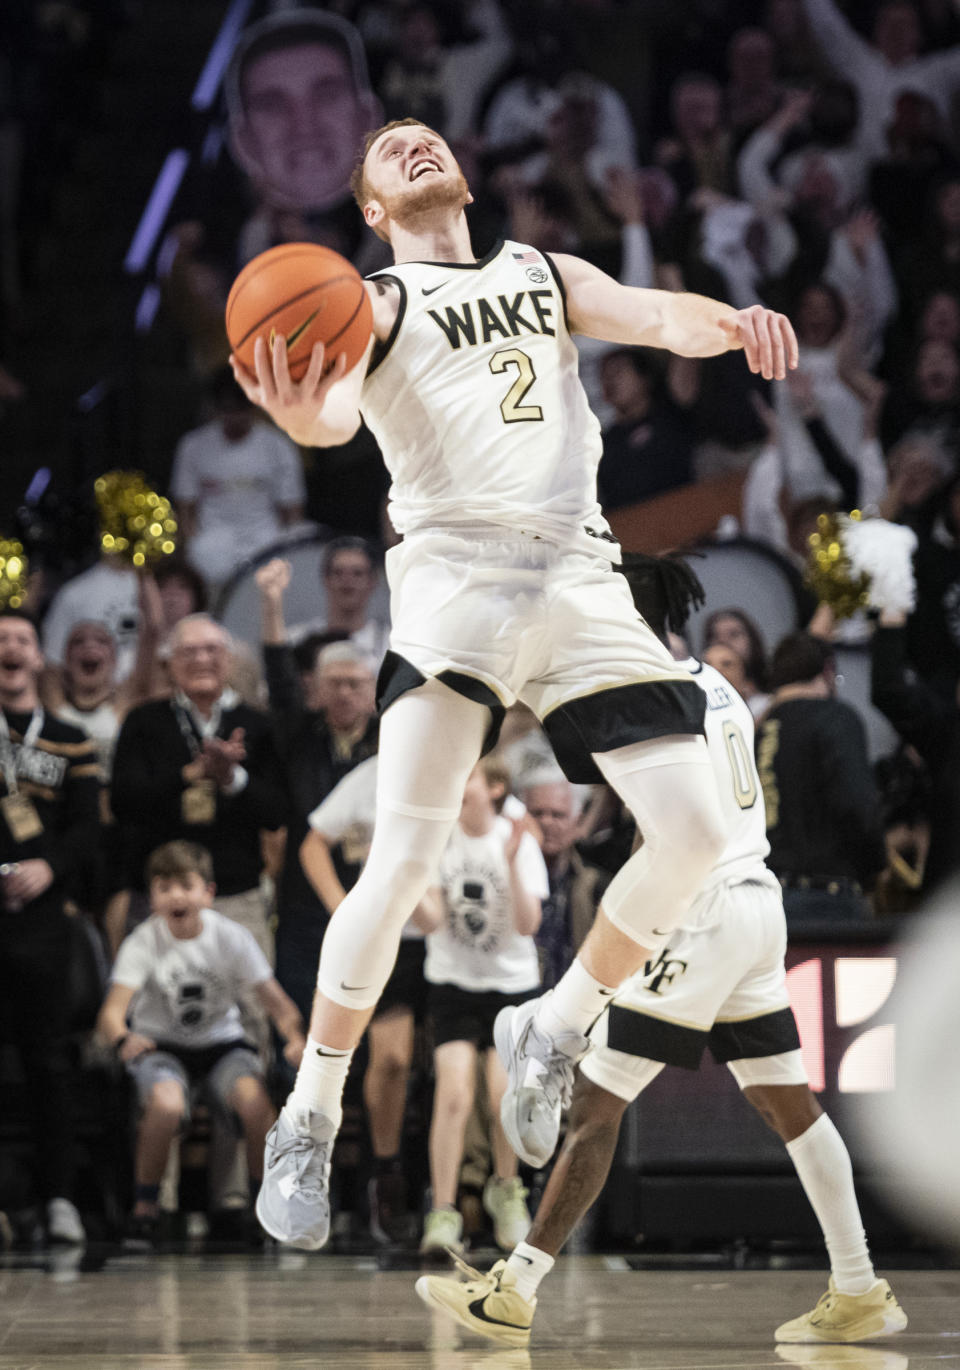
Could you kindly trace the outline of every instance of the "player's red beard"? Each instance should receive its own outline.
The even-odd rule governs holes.
[[[428,177],[413,183],[403,191],[378,197],[388,219],[405,229],[414,229],[422,225],[426,219],[445,212],[460,210],[471,200],[468,184],[458,166],[454,174],[441,177]]]

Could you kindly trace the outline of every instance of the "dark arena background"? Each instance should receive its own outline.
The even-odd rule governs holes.
[[[250,0],[4,0],[0,6],[0,1340],[0,1370],[285,1370],[289,1367],[592,1370],[736,1370],[785,1364],[837,1370],[960,1370],[960,571],[960,11],[951,0],[348,0],[326,6]],[[744,807],[762,806],[787,916],[786,978],[809,1084],[849,1149],[870,1256],[910,1320],[904,1332],[859,1343],[775,1342],[774,1329],[817,1305],[831,1269],[822,1231],[784,1145],[707,1052],[698,1071],[667,1067],[626,1114],[608,1183],[541,1287],[529,1349],[505,1349],[462,1328],[415,1296],[418,1275],[447,1270],[450,1242],[483,1272],[524,1236],[550,1168],[498,1181],[484,1071],[477,1074],[453,1207],[433,1199],[429,1157],[438,1070],[421,938],[404,940],[392,999],[353,1058],[333,1161],[331,1241],[309,1254],[267,1238],[252,1212],[263,1132],[291,1089],[326,923],[367,855],[373,799],[337,788],[377,754],[375,681],[390,639],[388,475],[367,427],[341,447],[299,447],[244,398],[231,373],[223,309],[236,274],[262,251],[295,241],[333,248],[365,275],[390,265],[390,249],[365,226],[348,184],[365,132],[410,115],[444,136],[474,194],[466,218],[478,260],[507,243],[584,258],[629,288],[695,292],[744,310],[758,301],[793,320],[800,365],[780,382],[751,373],[739,351],[702,359],[578,338],[580,376],[600,425],[599,502],[625,552],[684,552],[706,591],[671,650],[709,661],[751,708],[759,776],[727,740]],[[488,777],[495,810],[530,815],[528,868],[542,909],[535,941],[544,989],[564,973],[635,838],[633,819],[605,786],[569,785],[532,713],[511,708]],[[166,987],[189,1063],[190,1118],[143,1114],[134,1003],[111,999],[155,925],[191,914],[159,906],[144,864],[158,847],[199,836],[213,863],[209,899],[246,971],[230,991],[223,960],[179,968]],[[243,1034],[258,1093],[212,1090],[209,1048]],[[464,876],[443,907],[480,943],[492,890]],[[195,663],[202,653],[217,678],[214,722],[198,723]],[[646,980],[651,996],[688,970],[668,949]],[[797,723],[799,698],[823,706],[823,727]],[[796,668],[796,634],[821,657],[811,672]],[[215,1015],[229,1027],[185,1045]],[[250,987],[276,985],[268,1013]]]

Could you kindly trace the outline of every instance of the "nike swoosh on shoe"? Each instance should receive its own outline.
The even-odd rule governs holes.
[[[484,1296],[467,1305],[469,1312],[479,1320],[493,1325],[502,1326],[515,1330],[522,1330],[524,1325],[515,1323],[508,1320],[499,1319],[489,1316],[485,1311],[483,1306],[488,1295]]]

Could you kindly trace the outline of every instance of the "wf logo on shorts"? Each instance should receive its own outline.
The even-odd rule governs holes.
[[[685,973],[688,963],[682,960],[670,957],[669,948],[664,948],[655,962],[647,962],[644,969],[647,980],[645,988],[651,992],[658,995],[663,993],[662,986],[672,984],[677,975]]]

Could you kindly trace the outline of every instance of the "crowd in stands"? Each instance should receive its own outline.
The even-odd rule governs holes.
[[[600,496],[610,510],[720,477],[742,477],[738,526],[797,572],[819,513],[857,508],[915,530],[917,611],[857,622],[872,657],[872,698],[901,739],[898,751],[871,766],[863,719],[837,695],[836,623],[813,599],[797,632],[768,643],[745,605],[711,604],[704,630],[674,655],[703,654],[747,700],[754,715],[770,842],[791,926],[851,924],[907,912],[957,867],[960,789],[960,16],[942,0],[773,0],[646,7],[606,0],[508,6],[500,0],[348,0],[327,10],[275,5],[243,36],[224,83],[225,150],[184,191],[163,302],[183,334],[184,366],[206,381],[208,405],[173,450],[170,489],[182,530],[177,554],[142,572],[91,544],[88,567],[57,588],[38,581],[27,611],[0,612],[0,1040],[17,1048],[34,1165],[1,1163],[0,1212],[36,1211],[51,1241],[83,1240],[77,1179],[78,1060],[107,1073],[138,1120],[122,1194],[132,1239],[152,1245],[177,1204],[175,1143],[205,1110],[222,1155],[210,1178],[210,1207],[238,1214],[256,1187],[263,1137],[299,1059],[323,932],[369,849],[376,775],[375,683],[390,625],[370,611],[389,530],[379,454],[365,429],[346,448],[302,454],[248,405],[227,372],[222,302],[238,268],[268,246],[303,238],[336,247],[366,271],[384,265],[383,245],[365,231],[346,187],[361,134],[386,118],[416,114],[448,137],[472,185],[471,228],[478,255],[502,237],[586,257],[627,284],[699,291],[741,306],[759,299],[789,314],[800,338],[800,367],[786,382],[762,383],[736,354],[703,362],[582,341],[582,375],[603,426]],[[494,755],[475,770],[435,885],[412,919],[347,1094],[352,1117],[335,1151],[338,1239],[421,1242],[425,1252],[463,1243],[465,1217],[508,1249],[524,1233],[526,1182],[500,1133],[496,1107],[504,1083],[489,1034],[490,1007],[554,984],[570,961],[635,833],[604,787],[574,787],[564,778],[535,719],[517,705]],[[291,562],[268,549],[303,522],[323,538],[323,615],[287,623]],[[260,640],[237,641],[207,609],[239,566],[254,575],[263,619]],[[16,119],[0,54],[0,135]],[[16,303],[16,278],[0,280],[3,307]]]

